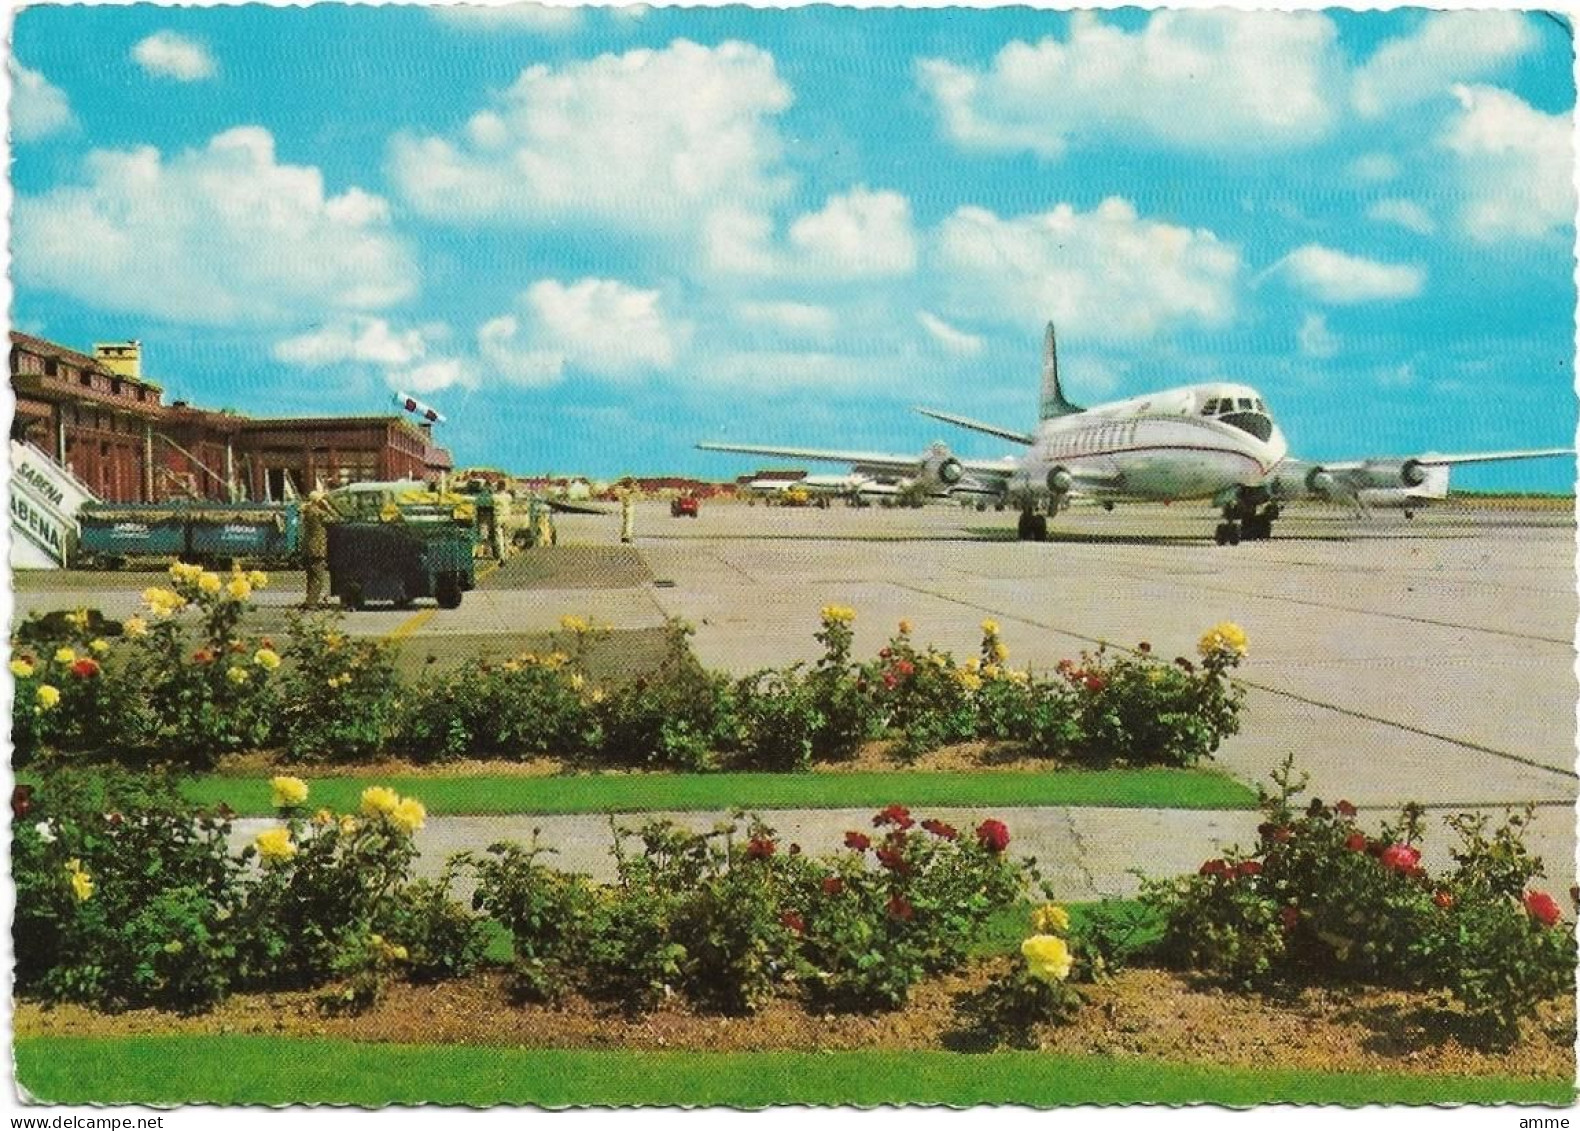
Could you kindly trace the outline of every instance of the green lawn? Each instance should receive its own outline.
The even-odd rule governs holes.
[[[464,815],[816,808],[878,808],[896,802],[912,806],[986,807],[1079,806],[1203,809],[1249,809],[1255,807],[1255,792],[1220,773],[1202,770],[1135,769],[1100,771],[930,773],[676,774],[617,775],[348,778],[304,776],[311,788],[307,807],[354,811],[363,788],[380,783],[422,801],[432,815]],[[271,815],[268,779],[206,776],[188,782],[183,791],[198,805],[227,804],[240,815]]]
[[[1256,1105],[1272,1103],[1373,1104],[1573,1104],[1573,1081],[1246,1070],[1023,1052],[967,1054],[933,1052],[751,1053],[656,1053],[384,1045],[234,1035],[225,1037],[23,1038],[14,1045],[18,1081],[34,1098],[49,1103],[240,1104],[332,1103],[368,1106],[425,1102],[458,1106],[674,1105],[761,1107],[774,1105],[1015,1104],[1037,1107],[1126,1103]]]

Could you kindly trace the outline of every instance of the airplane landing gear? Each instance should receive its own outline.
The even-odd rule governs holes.
[[[1262,507],[1254,497],[1242,497],[1224,507],[1223,512],[1224,521],[1216,527],[1214,535],[1215,543],[1220,546],[1237,545],[1242,541],[1263,541],[1271,539],[1274,520],[1282,513],[1279,504],[1271,502]]]
[[[1018,521],[1017,536],[1020,541],[1027,541],[1046,542],[1048,537],[1047,518],[1045,514],[1037,513],[1028,508],[1022,510]]]

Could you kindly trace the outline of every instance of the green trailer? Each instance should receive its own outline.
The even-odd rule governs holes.
[[[418,600],[433,598],[441,608],[458,608],[465,592],[475,588],[476,512],[471,502],[432,492],[419,483],[356,484],[330,493],[329,500],[340,519],[328,525],[328,567],[331,593],[346,609],[357,610],[372,602],[406,607]]]

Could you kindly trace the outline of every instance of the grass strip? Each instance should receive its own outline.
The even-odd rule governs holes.
[[[311,805],[352,812],[367,785],[386,785],[422,801],[432,815],[552,814],[710,810],[877,808],[896,802],[912,806],[987,808],[1081,806],[1210,810],[1255,808],[1255,792],[1220,773],[1198,770],[1137,769],[1100,771],[932,773],[761,773],[441,777],[309,777]],[[207,806],[225,803],[242,816],[273,814],[267,778],[206,776],[187,782],[182,789],[194,803]]]
[[[428,1103],[447,1105],[763,1107],[779,1105],[1013,1104],[1037,1107],[1146,1103],[1254,1106],[1271,1103],[1372,1104],[1573,1104],[1573,1081],[1182,1066],[1151,1061],[1020,1052],[965,1054],[940,1052],[716,1053],[536,1050],[458,1046],[412,1046],[230,1035],[222,1036],[106,1038],[29,1038],[16,1041],[17,1079],[32,1097],[47,1103],[224,1104],[328,1103],[361,1106]]]

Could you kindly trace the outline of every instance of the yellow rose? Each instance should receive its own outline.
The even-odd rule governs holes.
[[[1009,653],[1007,646],[1000,642],[995,642],[991,648],[991,654],[996,661],[1001,664],[1007,660]]]
[[[89,617],[87,609],[83,608],[66,615],[65,620],[73,627],[81,631],[86,630],[89,622]]]
[[[297,850],[291,839],[290,830],[284,827],[279,827],[260,832],[254,840],[261,857],[266,861],[275,862],[287,860],[295,854]]]
[[[260,648],[254,655],[254,663],[268,671],[274,671],[279,667],[282,661],[278,653],[269,648]]]
[[[203,592],[211,595],[216,594],[221,590],[222,584],[218,575],[210,572],[203,572],[197,582],[198,588]]]
[[[1053,904],[1046,904],[1034,911],[1031,920],[1033,930],[1040,934],[1066,933],[1069,929],[1070,919],[1067,910],[1061,906]]]
[[[89,647],[91,651],[98,655],[102,655],[106,653],[110,650],[110,644],[105,640],[101,638],[97,638],[90,643]]]
[[[228,669],[227,674],[227,679],[232,683],[238,686],[247,682],[250,678],[250,674],[247,669],[233,666]]]
[[[1247,637],[1243,630],[1232,622],[1221,622],[1204,634],[1198,644],[1198,652],[1204,659],[1220,653],[1244,656],[1247,652]]]
[[[44,684],[37,687],[36,698],[39,707],[45,710],[49,710],[58,706],[61,697],[58,689],[51,685]]]
[[[997,622],[991,619],[985,619],[981,624],[981,630],[985,637],[995,637],[999,634],[1000,628]]]
[[[1073,957],[1065,940],[1055,935],[1038,934],[1024,940],[1021,949],[1028,966],[1028,973],[1033,977],[1048,983],[1062,982],[1069,976],[1073,963]]]
[[[400,803],[400,796],[391,788],[380,786],[373,786],[364,790],[361,796],[360,803],[361,812],[368,816],[378,816],[392,813]]]
[[[225,586],[226,591],[233,600],[242,601],[250,597],[252,590],[250,583],[243,577],[238,576],[232,578]]]
[[[31,677],[34,673],[34,665],[23,659],[16,659],[11,661],[10,665],[10,669],[13,676],[19,679],[25,679]]]
[[[140,617],[132,616],[123,623],[123,634],[130,638],[141,638],[148,634],[147,622]]]
[[[588,632],[590,625],[586,619],[578,616],[567,615],[560,618],[560,626],[562,630],[578,634]]]
[[[272,803],[275,808],[282,808],[300,806],[306,799],[309,792],[307,784],[299,778],[292,776],[276,776],[271,779]]]
[[[314,815],[312,819],[312,823],[317,826],[327,826],[335,822],[335,814],[329,808],[321,808]]]
[[[424,826],[426,815],[425,807],[414,798],[403,798],[388,814],[391,824],[408,836],[413,834]]]
[[[267,574],[261,571],[255,570],[246,574],[246,579],[253,589],[258,590],[266,588],[269,580]]]
[[[74,858],[67,863],[65,867],[75,898],[80,902],[84,902],[94,895],[94,884],[88,873],[83,869],[79,860]]]
[[[56,651],[54,655],[54,662],[61,664],[70,664],[76,661],[77,656],[73,648],[63,646]]]
[[[344,815],[340,821],[340,833],[345,836],[351,836],[357,831],[359,824],[356,818],[350,815]]]

